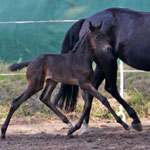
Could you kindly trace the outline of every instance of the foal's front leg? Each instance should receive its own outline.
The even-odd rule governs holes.
[[[105,105],[115,118],[117,122],[121,124],[125,130],[129,130],[129,126],[125,123],[123,122],[121,118],[117,116],[113,109],[111,107],[107,99],[98,92],[97,91],[90,83],[86,83],[88,84],[83,84],[81,87],[82,89],[98,99],[101,103],[102,102],[103,105]],[[79,121],[75,126],[75,127],[69,130],[68,134],[72,134],[74,132],[79,129],[79,128],[78,124],[82,124],[84,118],[88,111],[88,109],[89,105],[87,105],[84,110],[82,115]]]
[[[46,85],[39,99],[48,107],[59,117],[60,117],[60,118],[63,122],[67,124],[68,128],[72,128],[73,127],[71,123],[69,121],[66,116],[65,116],[55,107],[53,103],[47,101],[50,99],[51,95],[57,84],[58,83],[49,79],[46,81]]]
[[[104,71],[103,73],[102,68],[101,70],[97,64],[95,71],[94,72],[94,77],[92,82],[92,86],[93,85],[95,89],[98,89],[99,85],[101,84],[104,79]],[[89,95],[89,98],[90,106],[86,115],[85,114],[85,118],[83,124],[83,128],[81,132],[81,134],[86,133],[88,129],[89,120],[90,116],[91,107],[92,107],[93,96],[91,95]]]
[[[97,81],[101,76],[98,75],[98,74],[100,74],[98,73],[103,71],[102,67],[101,69],[100,67],[103,66],[104,70],[106,79],[105,86],[105,90],[111,94],[124,108],[127,112],[129,116],[133,119],[132,124],[132,128],[138,131],[142,131],[142,127],[141,122],[136,113],[134,109],[130,106],[129,105],[120,95],[118,91],[116,83],[117,81],[117,69],[118,71],[117,61],[113,59],[110,59],[108,55],[106,56],[108,57],[103,56],[105,57],[104,61],[101,62],[99,58],[97,62],[97,63],[99,67],[98,66],[97,69],[97,73],[95,70],[95,74],[97,74],[97,75],[95,79],[97,78]],[[96,84],[96,81],[92,82],[94,83],[95,82]],[[94,87],[97,87],[94,85],[93,83]]]
[[[122,120],[120,117],[118,117],[110,105],[107,99],[103,96],[89,83],[90,84],[85,85],[85,88],[88,92],[90,94],[98,99],[101,103],[107,107],[107,108],[112,114],[115,118],[117,122],[121,124],[125,130],[129,130],[129,126],[124,122]]]
[[[68,131],[68,135],[72,134],[74,132],[79,129],[80,129],[80,128],[82,124],[86,114],[87,114],[90,107],[90,102],[88,97],[88,93],[84,90],[82,90],[82,96],[84,100],[85,104],[84,102],[84,108],[82,114],[82,115],[79,120],[77,124],[72,128]]]
[[[118,91],[116,84],[113,84],[112,82],[115,80],[111,80],[110,79],[111,83],[109,83],[108,84],[106,79],[105,89],[119,102],[124,108],[127,112],[132,119],[133,117],[132,125],[131,123],[132,128],[138,131],[142,131],[143,129],[142,124],[141,126],[141,122],[136,113],[134,109],[121,97]]]

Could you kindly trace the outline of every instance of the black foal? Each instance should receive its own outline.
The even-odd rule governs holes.
[[[123,122],[116,114],[111,107],[109,103],[106,98],[99,93],[97,91],[92,85],[91,83],[93,75],[92,64],[93,61],[94,51],[98,50],[102,50],[110,48],[110,46],[106,40],[104,34],[100,30],[102,26],[102,23],[96,27],[89,22],[89,28],[90,32],[85,35],[76,45],[73,53],[63,54],[44,54],[37,57],[31,62],[15,64],[10,67],[11,71],[21,69],[26,66],[28,66],[26,77],[27,75],[28,86],[26,90],[18,97],[13,100],[9,113],[6,120],[1,129],[2,134],[1,137],[5,139],[5,135],[8,125],[13,114],[17,109],[20,105],[33,95],[39,91],[44,88],[44,89],[40,97],[40,100],[56,113],[65,123],[70,124],[67,118],[57,110],[51,102],[47,102],[50,97],[58,82],[66,84],[73,84],[79,86],[83,92],[83,96],[85,103],[84,109],[81,117],[78,123],[74,127],[69,130],[68,135],[79,129],[87,112],[89,106],[88,93],[95,97],[105,105],[113,115],[115,118],[125,129],[129,129],[128,125]],[[46,83],[45,87],[44,87],[44,83]]]

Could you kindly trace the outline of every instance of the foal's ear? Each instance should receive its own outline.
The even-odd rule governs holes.
[[[101,29],[103,24],[103,22],[101,22],[97,27],[97,29]]]
[[[95,29],[95,28],[92,24],[90,20],[88,26],[88,27],[90,31],[94,31]]]

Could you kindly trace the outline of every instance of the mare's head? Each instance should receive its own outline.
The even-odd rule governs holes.
[[[102,50],[107,52],[111,52],[112,47],[110,45],[107,41],[107,39],[105,35],[101,30],[103,24],[101,21],[100,25],[96,26],[92,25],[92,24],[90,21],[88,26],[90,31],[89,34],[90,38],[90,42],[93,49],[97,49]]]

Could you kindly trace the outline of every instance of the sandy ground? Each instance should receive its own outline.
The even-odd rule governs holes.
[[[68,130],[66,127],[66,125],[59,120],[55,119],[48,121],[44,121],[36,120],[28,122],[23,120],[19,121],[17,119],[13,119],[10,124],[8,128],[5,141],[0,139],[0,150],[150,150],[150,119],[141,119],[143,126],[143,132],[138,132],[131,129],[130,131],[126,131],[117,123],[113,121],[90,121],[90,129],[88,133],[80,136],[80,130],[75,133],[71,137],[66,136]],[[0,120],[0,128],[3,123],[4,120]],[[132,121],[129,120],[127,122],[129,126]],[[71,122],[74,124],[78,121],[76,120]]]

